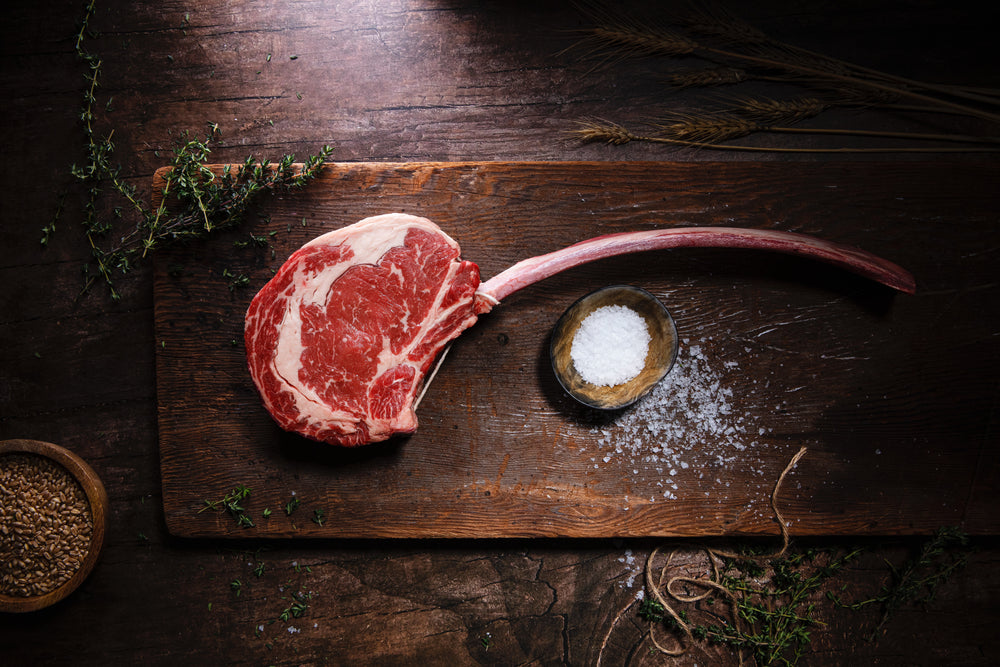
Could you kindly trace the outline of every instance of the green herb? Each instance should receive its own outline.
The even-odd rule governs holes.
[[[650,598],[644,598],[640,604],[638,615],[643,619],[652,623],[658,623],[663,621],[665,617],[665,609],[664,605]]]
[[[810,631],[824,624],[816,618],[814,598],[827,581],[860,555],[861,550],[812,549],[763,560],[750,553],[737,557],[730,555],[719,556],[722,562],[717,580],[699,580],[698,584],[724,594],[730,605],[730,614],[728,619],[714,612],[699,612],[699,620],[705,613],[713,622],[703,623],[692,621],[687,610],[668,609],[661,601],[647,598],[639,606],[639,616],[650,623],[661,625],[672,632],[681,632],[694,640],[728,646],[739,652],[750,651],[758,665],[796,665],[810,642]]]
[[[243,587],[241,580],[237,579],[231,581],[229,585],[231,590],[235,593],[236,597],[238,597],[241,595]]]
[[[234,289],[245,287],[249,284],[250,280],[249,276],[241,273],[239,274],[234,274],[229,268],[224,268],[222,274],[224,278],[228,279],[228,287],[231,293],[236,290]]]
[[[265,562],[258,562],[255,566],[253,571],[254,575],[258,578],[262,577],[265,571]]]
[[[315,509],[313,513],[312,521],[321,527],[325,523],[324,510],[320,509]]]
[[[300,500],[296,497],[293,496],[290,501],[286,504],[284,509],[286,516],[291,514],[298,508],[300,504]]]
[[[300,591],[292,595],[293,602],[279,614],[278,619],[286,623],[291,618],[298,618],[304,615],[308,608],[308,600],[311,599],[311,594],[307,594]]]
[[[264,247],[268,246],[268,236],[262,235],[257,235],[250,233],[247,239],[234,241],[233,245],[238,248],[257,247]]]
[[[216,174],[207,166],[212,144],[219,135],[218,123],[209,124],[209,134],[203,140],[183,132],[179,137],[162,192],[162,202],[155,210],[148,206],[121,174],[121,169],[114,161],[113,129],[104,136],[97,133],[95,112],[102,65],[100,58],[84,49],[84,43],[97,0],[92,0],[86,6],[85,15],[76,37],[76,53],[89,69],[80,118],[85,138],[85,161],[72,165],[71,171],[86,191],[83,228],[91,259],[84,267],[86,292],[99,280],[106,284],[113,300],[120,299],[115,280],[128,273],[151,252],[167,244],[206,237],[217,231],[239,225],[257,196],[266,190],[301,188],[319,174],[333,149],[325,145],[317,155],[310,156],[300,168],[294,166],[294,155],[285,155],[275,164],[251,156],[239,167]],[[101,197],[109,194],[123,200],[129,213],[126,229],[122,230],[99,214]],[[51,223],[43,229],[43,245],[47,245],[56,225]],[[167,211],[167,198],[177,201],[176,210]]]
[[[971,553],[968,536],[957,527],[942,527],[921,548],[919,553],[898,568],[889,563],[890,581],[881,588],[878,594],[871,598],[852,603],[846,603],[833,593],[828,593],[828,598],[838,605],[855,610],[859,610],[870,605],[880,605],[882,610],[880,619],[867,639],[872,642],[883,632],[885,627],[896,611],[910,604],[926,604],[933,600],[938,587],[945,582],[957,571],[965,566]]]
[[[272,510],[269,508],[265,508],[262,512],[262,516],[265,518],[269,518],[272,514]],[[234,343],[235,345],[235,340]]]
[[[42,228],[42,237],[40,241],[41,245],[47,246],[52,233],[56,230],[54,222],[49,225]]]
[[[42,236],[40,240],[41,245],[47,247],[52,234],[56,231],[56,223],[61,217],[63,209],[65,197],[65,192],[59,196],[59,197],[53,218],[49,225],[42,228]]]
[[[488,651],[491,645],[492,641],[491,634],[487,632],[480,637],[480,642],[484,649]]]
[[[233,489],[219,500],[215,501],[204,500],[205,506],[198,513],[202,512],[208,509],[217,510],[222,510],[231,515],[239,526],[246,528],[255,526],[252,520],[245,512],[245,509],[240,503],[250,496],[251,490],[244,485],[239,485]]]

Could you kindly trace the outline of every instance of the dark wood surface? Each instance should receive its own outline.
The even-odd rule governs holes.
[[[995,463],[984,455],[991,445],[990,395],[966,391],[996,378],[1000,349],[993,336],[1000,288],[994,281],[995,262],[976,249],[1000,241],[993,208],[1000,169],[978,162],[944,168],[935,163],[815,163],[486,162],[482,163],[334,163],[306,191],[278,196],[261,207],[260,222],[197,247],[164,253],[157,264],[154,293],[161,473],[167,526],[176,536],[247,536],[227,514],[204,511],[204,501],[224,496],[238,482],[257,491],[247,509],[279,508],[295,496],[304,511],[257,521],[255,537],[605,537],[778,535],[768,497],[778,475],[800,446],[809,449],[782,496],[783,514],[798,535],[927,534],[944,525],[961,525],[971,533],[997,533]],[[416,434],[387,443],[342,451],[283,434],[265,412],[247,370],[240,328],[250,299],[293,251],[316,235],[389,210],[416,213],[433,219],[463,246],[463,257],[479,263],[484,280],[520,260],[602,234],[663,227],[737,224],[806,233],[872,250],[910,269],[920,283],[917,295],[903,295],[822,264],[756,251],[680,249],[627,256],[580,267],[514,294],[457,340],[421,404]],[[550,369],[548,337],[561,313],[579,297],[607,284],[633,283],[654,293],[673,311],[682,341],[677,369],[664,385],[692,394],[684,406],[663,396],[616,414],[583,409],[561,391]],[[269,247],[242,253],[231,250],[248,232],[269,239]],[[913,239],[945,236],[952,241],[932,253]],[[246,289],[229,290],[225,270],[249,277]],[[316,508],[330,517],[320,525],[307,519]],[[935,324],[950,306],[948,327]],[[886,227],[885,219],[904,219],[908,224]],[[976,363],[976,374],[952,372]],[[937,494],[925,493],[934,478]]]
[[[222,136],[212,161],[313,153],[330,142],[336,163],[553,160],[776,164],[831,170],[850,182],[856,162],[892,161],[872,174],[862,219],[803,221],[798,214],[817,208],[809,193],[782,191],[760,201],[759,223],[773,220],[851,240],[896,260],[912,259],[926,290],[914,303],[940,306],[926,326],[946,332],[903,334],[913,347],[894,347],[889,336],[906,302],[874,299],[865,286],[824,271],[800,285],[795,262],[721,264],[716,253],[693,253],[678,260],[669,294],[695,299],[674,309],[706,333],[727,315],[752,309],[760,328],[775,304],[811,313],[790,323],[815,339],[829,333],[828,311],[850,317],[878,377],[840,377],[846,392],[812,439],[881,451],[807,496],[789,477],[790,500],[813,507],[852,485],[857,504],[908,511],[922,533],[932,527],[931,506],[977,535],[969,565],[941,587],[933,603],[901,609],[874,644],[865,640],[878,612],[852,613],[818,600],[824,625],[814,627],[803,663],[996,665],[1000,550],[995,540],[997,288],[986,267],[996,266],[996,161],[993,155],[729,153],[641,144],[580,144],[566,134],[580,120],[597,117],[638,123],[663,110],[683,108],[696,94],[664,90],[664,67],[653,60],[623,61],[596,68],[568,48],[586,19],[563,2],[465,3],[454,2],[136,3],[98,2],[84,44],[102,63],[95,127],[101,137],[112,132],[123,177],[148,198],[150,180],[184,130],[201,133],[217,122]],[[0,22],[0,113],[5,152],[0,215],[0,439],[25,438],[58,443],[84,457],[100,476],[109,493],[109,529],[102,559],[78,591],[47,611],[0,618],[2,662],[12,664],[570,664],[658,664],[634,610],[646,557],[662,541],[648,538],[436,540],[354,539],[186,539],[170,535],[165,518],[158,438],[157,356],[170,354],[157,337],[153,262],[144,263],[117,284],[123,298],[113,303],[100,288],[82,295],[81,266],[91,254],[81,230],[83,195],[69,168],[84,161],[80,113],[88,72],[73,48],[82,6],[17,3]],[[744,18],[784,40],[904,76],[972,86],[1000,87],[993,43],[998,10],[944,2],[755,3]],[[459,357],[501,363],[507,375],[536,372],[539,356],[500,349],[496,334],[509,319],[542,311],[540,290],[519,295],[464,344]],[[857,598],[873,594],[919,543],[871,528],[864,556],[838,579]],[[819,125],[996,134],[985,122],[855,109],[836,111]],[[463,232],[459,240],[488,276],[521,250],[510,240],[499,246]],[[787,147],[884,145],[881,139],[787,135],[768,139]],[[876,466],[906,438],[916,438],[913,479]],[[189,247],[210,266],[248,261],[221,238]],[[737,664],[732,652],[692,652],[677,664]],[[205,324],[206,344],[226,343],[240,327],[227,322]],[[774,372],[786,389],[810,369],[786,360]],[[697,310],[699,287],[739,293]],[[281,619],[297,592],[312,594],[305,615]],[[855,538],[798,537],[797,547],[846,545]],[[688,212],[697,217],[727,194],[707,190]],[[630,199],[620,191],[587,192],[607,209]],[[578,278],[565,277],[548,286],[569,301],[577,292]],[[698,543],[687,540],[678,562],[699,568]],[[852,347],[840,341],[834,356],[856,369]],[[743,323],[758,339],[792,334],[787,326],[772,332]],[[887,488],[918,498],[913,485],[927,497],[907,508]],[[119,201],[104,197],[100,214],[113,221]],[[850,198],[825,194],[833,210],[849,210]],[[60,208],[56,230],[45,248],[38,241]],[[467,391],[499,393],[502,377]],[[517,328],[540,333],[549,325],[528,319]],[[345,207],[328,213],[342,221],[359,217]],[[917,345],[936,340],[957,341],[945,350]],[[296,208],[290,199],[265,203],[278,211]],[[800,462],[802,474],[823,461],[817,456]],[[221,279],[204,289],[229,297]],[[367,492],[385,499],[392,489],[377,485]],[[746,537],[734,543],[775,544]],[[218,491],[239,479],[218,479]]]

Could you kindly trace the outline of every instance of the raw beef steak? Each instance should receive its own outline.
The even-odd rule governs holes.
[[[384,440],[396,433],[411,433],[417,428],[414,400],[435,357],[445,345],[513,292],[574,266],[622,254],[680,247],[719,247],[769,250],[811,257],[837,265],[907,293],[915,292],[914,277],[897,265],[859,249],[795,233],[771,230],[718,227],[653,229],[600,236],[520,262],[481,284],[477,264],[461,260],[459,245],[429,220],[405,214],[388,214],[367,219],[316,238],[297,250],[253,299],[246,316],[246,350],[250,372],[268,410],[281,427],[319,441],[351,446]]]
[[[459,245],[428,219],[402,214],[375,216],[317,237],[295,252],[253,299],[246,314],[245,339],[249,369],[267,410],[281,427],[319,441],[342,445],[357,445],[384,440],[394,434],[414,432],[418,424],[412,403],[426,373],[442,347],[476,321],[475,294],[480,282],[478,265],[461,259]]]

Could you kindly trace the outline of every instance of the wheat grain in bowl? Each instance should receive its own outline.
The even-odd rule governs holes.
[[[94,565],[101,548],[105,531],[107,496],[99,478],[84,461],[66,449],[47,443],[30,440],[9,440],[0,442],[0,611],[31,611],[45,607],[66,597],[87,577]]]

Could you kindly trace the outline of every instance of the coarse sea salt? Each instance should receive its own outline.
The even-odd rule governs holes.
[[[735,408],[730,376],[739,365],[731,362],[715,364],[703,349],[707,338],[697,342],[683,341],[675,367],[649,394],[616,418],[612,423],[593,428],[598,451],[591,453],[594,466],[615,466],[632,472],[632,490],[652,502],[676,499],[681,487],[682,471],[699,470],[698,479],[702,479],[706,469],[712,471],[716,486],[723,489],[727,483],[718,475],[731,465],[739,465],[744,471],[763,476],[765,470],[747,464],[755,458],[746,451],[760,445],[759,438],[772,430],[759,424],[753,414],[740,414]],[[639,475],[633,473],[637,468],[644,472]]]
[[[584,318],[573,339],[570,352],[575,368],[585,382],[599,386],[613,386],[625,383],[634,378],[643,370],[651,338],[644,318],[628,307],[619,305],[599,307]]]

